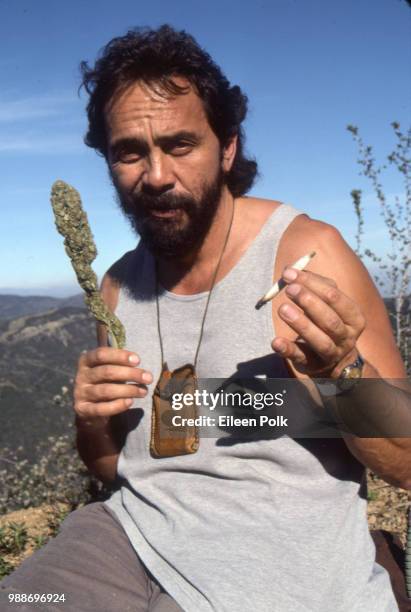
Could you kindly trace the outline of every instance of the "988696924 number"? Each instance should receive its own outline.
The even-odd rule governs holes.
[[[66,600],[65,594],[51,593],[9,593],[8,598],[10,603],[54,603],[65,602]]]

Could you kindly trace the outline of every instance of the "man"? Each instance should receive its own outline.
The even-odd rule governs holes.
[[[345,383],[354,369],[364,378],[405,378],[405,372],[391,332],[385,308],[365,268],[334,228],[279,202],[245,197],[256,175],[256,164],[244,157],[241,124],[246,114],[246,99],[239,88],[231,86],[208,55],[186,34],[163,25],[159,30],[135,31],[110,42],[92,70],[83,63],[84,84],[89,94],[87,143],[105,156],[121,207],[142,239],[136,250],[125,255],[104,277],[101,292],[126,327],[127,349],[112,349],[101,325],[98,331],[100,347],[81,356],[75,386],[75,407],[79,451],[90,470],[106,481],[118,480],[121,486],[106,504],[93,504],[70,515],[60,535],[3,583],[8,590],[66,592],[65,610],[304,611],[382,611],[397,609],[386,571],[374,563],[375,552],[367,527],[363,484],[365,465],[396,486],[411,488],[410,441],[406,438],[361,438],[346,434],[344,439],[302,440],[283,435],[240,437],[194,437],[184,450],[156,445],[157,421],[152,399],[157,381],[172,378],[185,365],[200,378],[228,379],[238,374],[250,377],[291,377],[302,382],[319,377]],[[369,405],[353,386],[346,394],[370,427],[378,410],[378,397]],[[257,311],[253,305],[280,275],[287,287],[272,303]],[[299,272],[287,266],[311,250],[318,252],[308,270]],[[304,410],[295,397],[287,412]]]

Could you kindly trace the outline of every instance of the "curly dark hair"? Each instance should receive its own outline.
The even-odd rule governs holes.
[[[240,196],[249,191],[257,174],[257,162],[244,156],[244,134],[241,124],[245,119],[247,111],[247,98],[242,92],[239,86],[232,86],[208,53],[199,46],[192,36],[183,31],[177,31],[168,25],[163,25],[157,29],[137,28],[129,31],[123,36],[112,39],[103,49],[94,67],[90,67],[86,61],[81,62],[82,85],[90,96],[87,108],[89,125],[85,140],[86,144],[106,157],[106,137],[104,117],[104,108],[113,95],[138,80],[145,82],[160,93],[168,95],[180,95],[186,93],[188,87],[178,86],[173,77],[178,75],[186,78],[202,100],[208,121],[223,148],[234,135],[238,136],[237,152],[231,170],[226,176],[226,183],[233,196]]]

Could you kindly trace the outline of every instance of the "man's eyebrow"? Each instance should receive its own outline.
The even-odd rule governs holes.
[[[179,141],[185,140],[196,143],[200,142],[201,138],[197,133],[187,130],[178,130],[180,131],[160,136],[154,139],[155,144],[162,146],[165,145],[170,145]],[[124,148],[137,149],[142,152],[147,151],[148,147],[147,142],[143,139],[136,137],[123,137],[116,140],[110,144],[110,148],[111,152],[116,152]]]
[[[187,130],[179,130],[179,131],[165,135],[160,136],[155,139],[155,143],[160,145],[165,144],[171,144],[175,142],[183,140],[187,140],[193,142],[198,142],[202,139],[200,137],[197,133]]]
[[[134,137],[123,137],[116,140],[109,145],[111,152],[116,152],[122,149],[126,148],[133,149],[137,149],[142,151],[147,149],[147,143],[142,139]]]

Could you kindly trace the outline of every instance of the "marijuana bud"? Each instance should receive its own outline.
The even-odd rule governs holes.
[[[83,209],[79,193],[72,187],[59,179],[53,184],[51,192],[51,202],[55,218],[56,226],[60,234],[64,236],[64,244],[66,252],[70,259],[80,285],[85,293],[85,301],[88,308],[94,317],[105,325],[109,334],[111,342],[115,348],[123,348],[125,344],[125,331],[121,322],[107,307],[102,298],[98,289],[97,278],[92,268],[91,264],[97,255],[97,251],[86,213]]]

